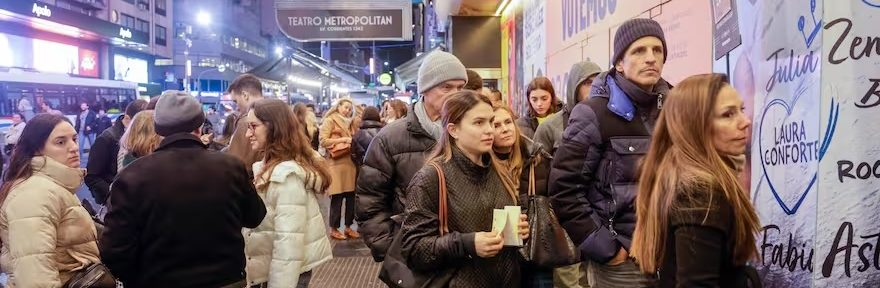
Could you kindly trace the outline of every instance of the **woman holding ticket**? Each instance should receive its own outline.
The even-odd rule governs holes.
[[[444,132],[427,163],[414,177],[407,191],[407,215],[402,227],[402,254],[409,268],[419,275],[433,276],[430,287],[520,287],[520,265],[521,257],[516,248],[528,237],[528,225],[526,217],[517,205],[517,191],[508,181],[502,181],[502,177],[507,177],[497,162],[492,161],[494,111],[488,98],[472,91],[462,91],[448,96],[441,113]],[[442,199],[445,191],[446,199]]]

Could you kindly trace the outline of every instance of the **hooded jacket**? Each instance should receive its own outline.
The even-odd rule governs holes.
[[[622,246],[628,252],[636,220],[634,203],[637,187],[637,165],[643,155],[647,153],[650,142],[651,125],[658,115],[658,100],[672,87],[662,78],[655,86],[652,92],[639,91],[623,92],[629,87],[637,87],[631,83],[616,83],[620,81],[628,81],[612,70],[598,75],[593,83],[589,99],[577,104],[572,111],[568,125],[564,131],[553,160],[549,180],[551,201],[561,223],[580,250],[583,257],[599,263],[606,263],[613,258]]]
[[[310,175],[295,161],[286,161],[276,165],[269,176],[270,183],[266,191],[258,191],[266,206],[266,216],[260,225],[253,229],[244,229],[246,265],[248,287],[267,282],[273,287],[295,287],[300,274],[311,270],[319,265],[332,259],[332,250],[326,231],[317,197],[316,191],[320,191],[321,179],[315,174]],[[264,168],[264,161],[253,164],[254,175],[261,175]]]
[[[603,70],[596,64],[589,61],[585,61],[573,65],[570,71],[565,93],[566,101],[560,112],[550,116],[542,123],[538,126],[534,133],[534,140],[542,145],[544,150],[552,154],[557,148],[558,142],[561,137],[571,113],[571,112],[578,102],[577,97],[580,85],[591,76],[598,74]]]
[[[4,271],[9,274],[10,287],[61,287],[69,280],[72,271],[82,269],[90,264],[99,262],[99,256],[94,223],[76,195],[77,188],[81,186],[84,173],[83,169],[71,168],[48,157],[39,156],[32,159],[33,175],[12,187],[0,210],[0,236],[3,244],[0,262]]]

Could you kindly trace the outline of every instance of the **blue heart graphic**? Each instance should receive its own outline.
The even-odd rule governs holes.
[[[789,207],[787,203],[783,200],[766,170],[766,166],[763,160],[760,160],[765,179],[776,201],[787,215],[791,215],[795,214],[803,202],[810,190],[817,180],[817,171],[813,171],[810,182],[800,194],[796,202],[793,206]],[[820,144],[818,160],[821,161],[830,144],[834,134],[839,114],[839,105],[832,99],[829,117],[824,136]],[[759,137],[763,134],[764,116],[765,118],[769,109],[776,105],[782,106],[786,112],[786,117],[791,115],[792,110],[792,106],[783,100],[779,99],[774,99],[768,103],[763,111],[759,129]],[[759,138],[759,150],[763,152],[763,141]],[[798,97],[796,97],[793,102],[796,104]]]

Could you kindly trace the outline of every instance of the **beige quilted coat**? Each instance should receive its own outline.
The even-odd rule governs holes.
[[[3,243],[0,264],[5,272],[9,274],[10,287],[60,287],[71,277],[71,272],[85,267],[89,264],[99,262],[99,254],[96,242],[96,229],[88,213],[82,206],[75,193],[83,180],[84,173],[82,169],[70,168],[47,157],[35,157],[31,162],[34,172],[31,177],[15,185],[0,208],[0,237]]]

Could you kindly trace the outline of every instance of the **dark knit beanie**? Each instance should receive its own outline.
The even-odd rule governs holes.
[[[632,43],[643,37],[652,36],[659,38],[663,46],[664,62],[665,64],[668,48],[665,39],[664,33],[659,23],[652,19],[640,18],[635,18],[624,22],[615,33],[614,44],[614,60],[612,64],[615,65],[622,59],[626,51]]]

